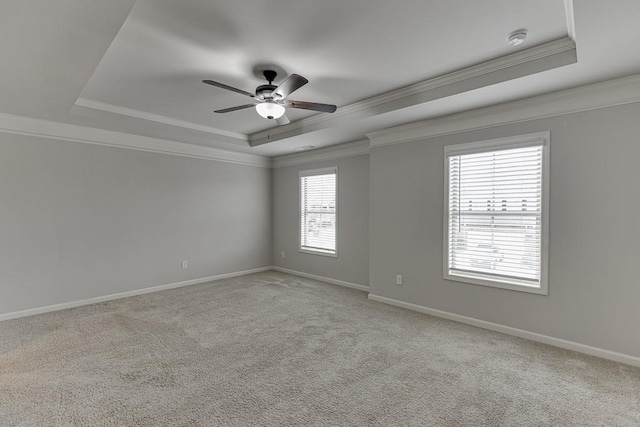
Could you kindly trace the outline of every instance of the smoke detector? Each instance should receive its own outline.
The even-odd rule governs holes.
[[[523,43],[525,40],[527,36],[528,32],[526,29],[522,29],[512,32],[506,39],[510,46],[517,46]]]

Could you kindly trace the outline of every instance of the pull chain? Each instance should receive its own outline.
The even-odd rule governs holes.
[[[270,140],[270,131],[273,126],[273,120],[272,118],[268,118],[268,128],[267,139]]]

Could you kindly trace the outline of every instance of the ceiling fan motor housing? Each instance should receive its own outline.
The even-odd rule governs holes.
[[[255,93],[256,97],[263,100],[271,99],[273,91],[277,88],[277,86],[269,84],[265,85],[262,85],[257,87]]]
[[[272,84],[275,79],[277,75],[277,72],[272,70],[264,70],[263,75],[270,84],[258,86],[255,93],[257,98],[264,100],[270,100],[273,98],[272,93],[278,87]]]

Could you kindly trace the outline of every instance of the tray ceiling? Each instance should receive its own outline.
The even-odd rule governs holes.
[[[519,2],[451,0],[447,1],[403,0],[397,3],[379,0],[218,0],[125,0],[78,5],[73,0],[59,0],[54,7],[44,0],[28,2],[6,2],[0,5],[0,36],[9,41],[0,48],[8,66],[0,71],[1,111],[62,122],[268,156],[286,154],[308,145],[319,147],[360,139],[366,132],[639,72],[640,60],[630,54],[639,38],[634,31],[634,17],[640,16],[640,3],[632,0],[597,1],[523,0]],[[299,73],[311,81],[291,98],[339,105],[335,116],[289,109],[290,125],[275,127],[251,109],[220,115],[212,110],[248,103],[244,96],[200,83],[204,79],[213,79],[251,92],[263,81],[255,71],[268,65],[282,71],[276,84],[289,73]],[[511,31],[521,28],[530,30],[525,44],[511,48],[504,39]],[[605,26],[619,30],[617,34],[601,31]]]

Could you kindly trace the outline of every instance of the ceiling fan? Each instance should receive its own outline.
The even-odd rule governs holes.
[[[297,74],[292,74],[288,77],[278,86],[272,84],[278,73],[272,70],[264,70],[263,75],[269,84],[257,86],[254,94],[245,91],[228,85],[211,80],[202,80],[203,83],[239,93],[253,98],[253,103],[217,110],[214,113],[226,113],[254,107],[259,115],[268,119],[274,119],[281,125],[290,123],[289,119],[285,116],[286,108],[293,108],[332,113],[337,109],[336,105],[291,100],[287,99],[289,95],[303,86],[308,83],[307,79]]]

